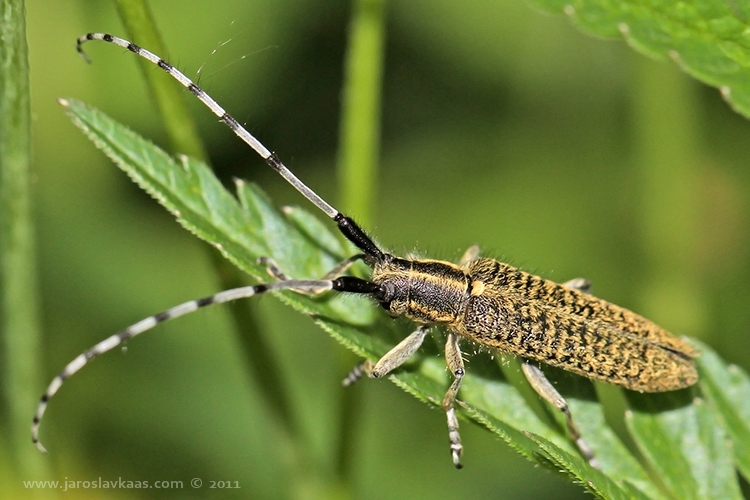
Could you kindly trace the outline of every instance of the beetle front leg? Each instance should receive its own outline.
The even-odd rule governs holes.
[[[370,360],[366,360],[352,369],[352,370],[342,382],[345,387],[350,386],[360,379],[363,375],[367,375],[373,378],[381,378],[400,366],[414,354],[422,344],[430,326],[426,325],[422,325],[415,331],[404,339],[381,358],[377,363],[373,364]]]

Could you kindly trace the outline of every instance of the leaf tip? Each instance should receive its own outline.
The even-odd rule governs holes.
[[[60,105],[67,108],[71,104],[69,103],[71,102],[64,98],[58,98],[57,101]]]

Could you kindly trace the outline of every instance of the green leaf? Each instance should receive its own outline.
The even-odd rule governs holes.
[[[556,388],[568,401],[571,412],[580,431],[585,440],[596,452],[596,458],[602,470],[606,472],[609,477],[623,484],[627,483],[634,488],[638,490],[640,495],[647,495],[652,498],[662,498],[662,493],[653,483],[639,462],[624,445],[608,425],[601,404],[597,401],[593,383],[587,379],[556,369],[548,368],[544,370],[552,375],[547,378],[557,381]]]
[[[627,396],[631,407],[626,419],[629,429],[641,451],[675,498],[686,499],[742,499],[734,467],[734,460],[731,444],[715,407],[700,396],[697,387],[655,396],[630,392]]]
[[[704,391],[720,413],[734,444],[734,452],[738,467],[745,478],[750,480],[750,376],[735,365],[728,365],[722,360],[706,345],[693,341],[702,352],[698,365]]]
[[[534,461],[551,468],[559,469],[574,481],[580,484],[599,498],[614,499],[627,499],[650,498],[634,487],[629,484],[623,483],[618,484],[613,476],[593,467],[574,452],[569,451],[570,445],[559,446],[552,441],[534,433],[526,431],[521,432],[515,427],[486,413],[468,404],[463,404],[472,418],[494,432],[521,454]],[[660,498],[660,494],[655,489],[652,498]],[[653,483],[648,486],[653,489]]]
[[[609,476],[600,470],[593,467],[580,457],[571,454],[538,436],[530,434],[530,438],[535,441],[551,461],[568,473],[574,481],[579,483],[598,497],[608,499],[633,499],[650,498],[627,483],[618,484]]]
[[[721,89],[723,96],[737,111],[746,116],[750,116],[750,42],[749,31],[750,7],[744,2],[716,0],[698,0],[694,2],[671,0],[652,2],[637,0],[608,1],[604,0],[535,0],[539,5],[550,11],[566,13],[580,29],[594,35],[608,37],[624,36],[628,43],[640,52],[656,58],[671,57],[688,73],[703,82]]]
[[[256,261],[259,256],[272,257],[284,272],[296,278],[318,278],[330,270],[346,254],[351,254],[325,224],[300,209],[277,210],[259,187],[238,181],[236,197],[227,191],[204,164],[188,158],[173,159],[150,143],[96,110],[73,100],[63,102],[75,122],[117,165],[176,216],[183,226],[221,250],[224,256],[261,282],[271,279]],[[566,397],[585,440],[593,447],[602,470],[595,469],[581,458],[557,412],[539,404],[539,399],[519,377],[517,366],[502,357],[499,362],[485,353],[478,353],[465,377],[461,392],[460,414],[487,427],[527,458],[555,472],[562,471],[600,498],[662,498],[662,492],[607,424],[590,381],[553,370],[558,390]],[[738,498],[739,493],[727,434],[711,401],[695,399],[689,390],[675,393],[652,395],[630,395],[631,407],[628,422],[635,439],[663,484],[678,498]],[[312,297],[288,291],[276,295],[297,310],[312,316],[324,330],[361,357],[376,360],[416,327],[411,323],[386,317],[369,301],[361,297],[330,293]],[[421,400],[439,408],[450,380],[441,357],[442,341],[427,342],[416,356],[390,377],[394,383]],[[739,420],[747,409],[736,410]]]

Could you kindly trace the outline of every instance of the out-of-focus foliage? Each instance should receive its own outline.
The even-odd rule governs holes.
[[[715,90],[701,87],[669,64],[648,62],[619,42],[605,42],[579,34],[564,17],[541,15],[524,3],[417,1],[390,4],[383,109],[382,173],[373,235],[396,253],[415,251],[453,260],[469,245],[478,242],[487,253],[559,281],[582,275],[593,280],[595,294],[647,315],[670,330],[704,339],[724,358],[741,366],[750,365],[744,338],[750,324],[748,234],[747,122],[729,109]],[[342,377],[334,351],[341,348],[307,320],[265,298],[252,305],[272,335],[272,345],[284,369],[299,428],[309,451],[307,474],[293,479],[283,475],[291,453],[246,377],[237,342],[220,307],[165,325],[91,365],[62,390],[46,418],[44,436],[55,479],[183,480],[188,493],[208,495],[211,480],[238,481],[241,489],[223,491],[228,496],[277,497],[295,491],[319,492],[334,465],[328,453],[337,437],[331,408]],[[82,350],[129,323],[177,303],[215,291],[215,282],[201,246],[131,184],[70,125],[54,99],[69,95],[92,103],[160,143],[163,136],[130,54],[91,47],[92,66],[85,65],[74,51],[74,38],[88,31],[122,32],[110,4],[72,1],[28,6],[34,125],[34,152],[45,327],[46,370],[50,377]],[[164,54],[215,96],[325,198],[337,200],[333,171],[347,3],[289,2],[161,2],[153,7],[171,54]],[[463,424],[466,469],[453,472],[445,447],[444,417],[383,382],[362,381],[355,447],[350,456],[357,498],[583,496],[582,490],[527,464],[476,426]],[[224,180],[236,176],[257,182],[279,203],[303,203],[209,114],[193,103],[213,163]],[[624,427],[622,396],[610,387],[598,386],[615,428]],[[149,490],[145,495],[185,497],[186,490]],[[187,485],[193,477],[203,478],[204,488],[195,491]],[[8,479],[14,498],[24,491],[16,479]],[[112,493],[82,489],[74,493],[105,497]],[[144,491],[122,490],[117,496],[144,497]],[[480,369],[486,357],[477,356],[467,369]]]
[[[538,5],[556,13],[564,12],[570,16],[575,24],[591,34],[608,37],[623,37],[637,50],[657,58],[671,57],[685,70],[703,82],[720,88],[726,99],[742,114],[750,117],[750,44],[747,37],[749,7],[743,2],[712,0],[701,0],[689,3],[677,1],[647,2],[636,0],[623,0],[616,2],[592,0],[537,0]]]

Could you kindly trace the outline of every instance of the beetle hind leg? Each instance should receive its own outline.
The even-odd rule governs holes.
[[[582,455],[593,467],[600,468],[600,464],[595,457],[593,450],[583,438],[574,421],[567,402],[554,387],[539,367],[524,360],[521,365],[523,373],[536,393],[546,401],[564,414],[568,431]]]
[[[466,250],[459,261],[459,266],[464,267],[471,262],[477,259],[481,253],[479,245],[472,245]]]

